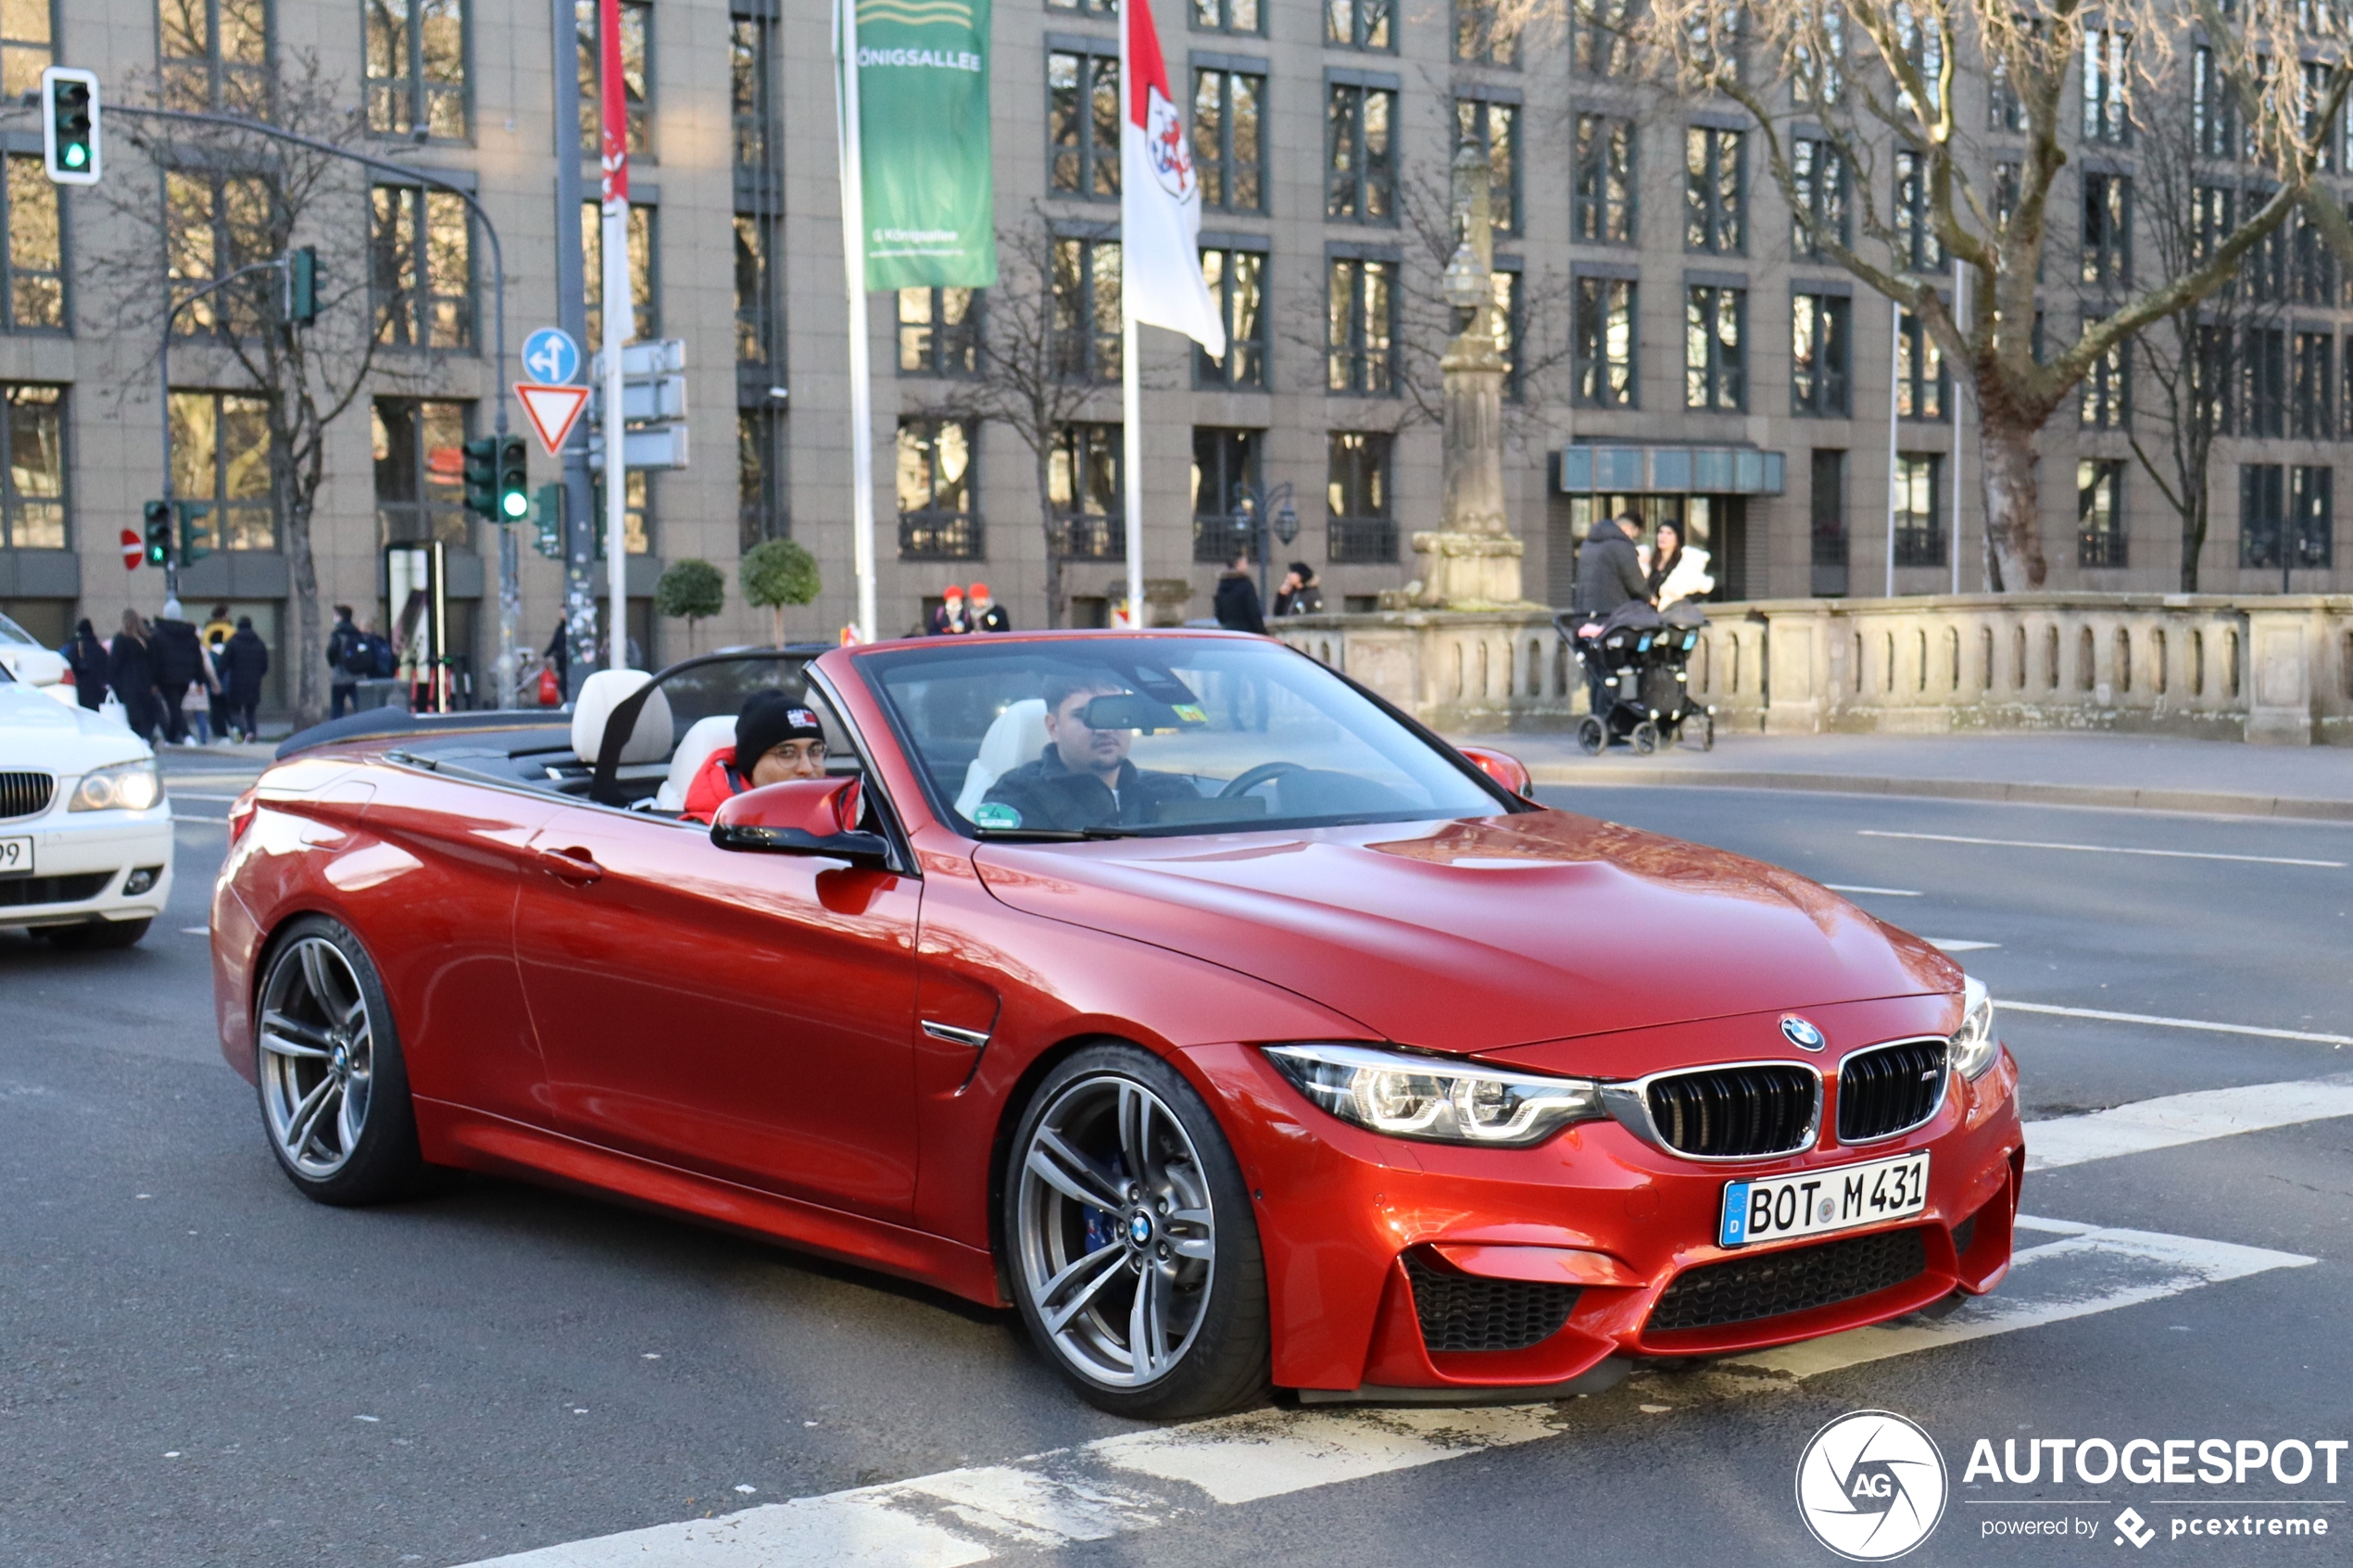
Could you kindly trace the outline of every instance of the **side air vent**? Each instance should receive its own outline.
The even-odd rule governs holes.
[[[1433,1352],[1517,1350],[1533,1346],[1558,1331],[1567,1321],[1580,1293],[1578,1286],[1495,1279],[1443,1272],[1410,1254],[1405,1261],[1412,1286],[1417,1319],[1427,1348]]]

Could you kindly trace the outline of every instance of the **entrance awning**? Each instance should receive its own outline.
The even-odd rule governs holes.
[[[1780,495],[1785,491],[1785,465],[1783,453],[1746,447],[1720,447],[1569,445],[1560,454],[1558,489],[1563,494],[1680,494]]]

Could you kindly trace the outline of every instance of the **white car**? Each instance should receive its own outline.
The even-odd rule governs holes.
[[[77,703],[76,688],[68,679],[68,662],[59,653],[48,647],[5,615],[0,615],[0,668],[19,682],[70,706]]]
[[[174,865],[173,824],[157,764],[150,746],[118,721],[75,706],[63,706],[0,668],[0,925],[31,926],[63,947],[124,948],[139,941],[170,897]]]

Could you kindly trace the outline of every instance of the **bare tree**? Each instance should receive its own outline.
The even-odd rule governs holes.
[[[93,256],[84,270],[111,332],[145,331],[160,349],[167,313],[208,283],[248,267],[256,270],[176,313],[175,368],[192,384],[254,395],[266,408],[270,485],[288,568],[295,624],[278,653],[294,670],[293,704],[304,723],[324,716],[323,633],[313,527],[316,498],[324,481],[329,428],[373,384],[426,371],[429,356],[396,368],[381,361],[384,321],[416,311],[405,272],[384,291],[371,290],[370,182],[354,164],[330,154],[235,128],[122,117],[147,169],[126,168],[101,189],[120,240]],[[360,114],[313,55],[296,53],[279,59],[256,92],[273,126],[336,146],[359,146],[365,130]],[[289,315],[283,259],[298,245],[316,249],[319,282],[316,320],[306,325]],[[149,383],[141,377],[118,390],[120,397]]]
[[[2246,256],[2306,200],[2349,84],[2344,10],[2285,0],[2109,0],[2095,9],[2080,0],[1654,0],[1633,29],[1664,79],[1682,94],[1720,94],[1743,107],[1757,127],[1770,176],[1801,222],[1809,207],[1794,148],[1801,134],[1826,142],[1852,179],[1859,240],[1818,226],[1812,246],[1919,320],[1974,387],[1985,455],[1993,585],[2040,586],[2045,576],[2034,464],[2036,434],[2096,364],[2145,328],[2222,291]],[[2211,103],[2229,102],[2241,123],[2246,164],[2264,182],[2261,198],[2189,269],[2138,283],[2120,280],[2109,308],[2045,361],[2036,357],[2036,287],[2049,239],[2052,198],[2076,132],[2123,143],[2161,94],[2189,94],[2194,62]],[[1972,118],[1994,100],[2023,150],[1998,161],[1961,120],[1964,80]],[[1977,307],[1965,332],[1926,272],[1942,272],[1945,256],[1968,269]],[[1900,158],[1910,204],[1892,201]],[[2204,29],[2194,56],[2185,8]]]

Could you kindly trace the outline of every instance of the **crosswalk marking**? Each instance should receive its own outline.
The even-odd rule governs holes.
[[[1858,835],[1894,839],[1929,841],[1981,846],[2244,862],[2346,870],[2347,862],[2338,860],[2045,841],[2020,841],[1931,833],[1862,829],[1856,831]]]
[[[2310,1080],[2196,1091],[2136,1102],[2097,1112],[2030,1123],[2027,1128],[2028,1170],[2047,1170],[2257,1131],[2353,1115],[2353,1081]]]
[[[2138,1024],[2196,1031],[2323,1043],[2340,1047],[2353,1044],[2353,1036],[2328,1033],[2289,1030],[2258,1026],[2020,1001],[2004,998],[1997,1001],[1999,1007],[2013,1011]]]

